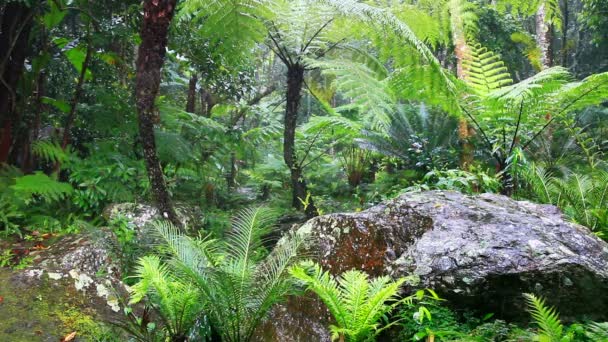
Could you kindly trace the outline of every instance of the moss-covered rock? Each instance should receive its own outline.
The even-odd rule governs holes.
[[[500,195],[488,194],[469,196],[454,192],[431,191],[418,193],[409,193],[360,213],[326,215],[312,219],[298,229],[299,233],[309,238],[308,254],[313,256],[325,268],[336,274],[352,269],[362,270],[373,276],[387,274],[396,277],[413,275],[420,279],[420,286],[434,289],[454,306],[483,314],[493,312],[498,317],[517,320],[528,320],[522,293],[531,292],[544,296],[550,304],[556,306],[565,320],[584,317],[600,320],[608,319],[608,245],[584,227],[566,221],[556,207],[514,200]],[[327,334],[318,332],[330,322],[323,304],[310,297],[291,299],[286,305],[278,307],[263,330],[267,340],[280,340],[285,336],[291,336],[291,340],[327,340]]]

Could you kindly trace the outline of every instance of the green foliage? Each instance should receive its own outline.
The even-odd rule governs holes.
[[[171,307],[177,300],[183,308],[184,303],[188,303],[188,318],[205,316],[224,341],[249,341],[252,337],[256,327],[263,321],[273,305],[291,292],[291,281],[287,274],[287,270],[297,259],[297,252],[302,241],[297,235],[281,240],[270,255],[265,257],[260,252],[263,235],[267,233],[274,216],[272,212],[264,208],[242,210],[233,220],[233,229],[228,235],[225,241],[213,240],[206,238],[191,238],[182,234],[169,223],[157,222],[155,228],[165,241],[170,260],[162,261],[157,257],[148,257],[142,260],[139,273],[142,277],[133,294],[132,302],[137,302],[150,292],[155,281],[161,286],[176,286],[182,289],[187,289],[187,301],[172,297],[170,291],[152,300],[158,305],[164,300],[166,307],[159,312],[169,319],[178,318]],[[182,324],[180,331],[188,331],[193,325]],[[195,302],[202,306],[194,306]],[[196,296],[196,300],[189,301]]]
[[[307,288],[317,294],[326,305],[334,319],[336,325],[331,325],[332,340],[351,341],[370,341],[383,330],[395,324],[395,322],[381,326],[380,321],[393,311],[395,307],[405,301],[411,300],[411,298],[400,300],[398,295],[401,285],[405,282],[405,278],[394,281],[387,277],[381,277],[369,280],[366,273],[355,270],[347,271],[336,278],[327,271],[323,271],[318,264],[308,262],[291,268],[290,273],[305,284]]]
[[[263,21],[273,18],[273,13],[270,9],[271,1],[264,0],[260,1],[245,0],[231,1],[219,1],[187,0],[181,5],[178,20],[193,20],[202,25],[201,34],[215,46],[223,46],[222,54],[233,59],[242,59],[245,52],[250,51],[255,43],[263,41],[266,35],[266,28]]]
[[[39,196],[44,202],[55,202],[63,199],[73,191],[73,188],[68,184],[59,182],[53,179],[41,172],[35,172],[35,174],[22,176],[14,179],[15,184],[11,186],[11,190],[15,191],[16,195],[24,199],[26,204],[29,204],[36,200],[33,196]]]
[[[598,170],[583,174],[573,173],[561,178],[547,172],[542,166],[532,163],[523,170],[523,179],[529,187],[535,199],[542,202],[554,204],[560,207],[566,215],[574,221],[588,227],[602,237],[606,235],[608,228],[608,214],[606,207],[608,200],[608,173],[602,170]]]
[[[524,53],[527,58],[533,67],[536,71],[540,71],[542,69],[541,54],[540,48],[536,44],[533,37],[525,32],[516,32],[511,35],[511,41],[522,44],[524,47]]]
[[[500,0],[496,2],[496,7],[498,11],[502,13],[509,12],[524,18],[532,16],[536,14],[540,6],[543,6],[545,15],[545,22],[549,24],[553,24],[557,30],[561,30],[562,17],[559,0]]]
[[[433,170],[427,173],[424,177],[421,184],[415,185],[405,190],[412,191],[429,190],[433,189],[458,191],[470,194],[488,192],[497,192],[500,188],[500,182],[496,177],[489,175],[482,170],[472,169],[470,172],[456,169],[449,169],[447,170]]]
[[[608,340],[608,323],[601,323],[593,322],[586,325],[586,335],[590,340],[595,341],[604,341]]]
[[[423,104],[419,108],[402,106],[398,107],[398,110],[390,114],[390,123],[385,131],[363,131],[364,137],[356,140],[361,148],[368,149],[386,156],[400,159],[403,167],[420,170],[424,172],[437,168],[455,167],[457,158],[456,153],[456,148],[458,144],[456,131],[458,124],[457,120],[440,111],[427,109]]]
[[[146,256],[139,259],[138,264],[135,270],[135,276],[140,279],[136,284],[131,287],[131,297],[130,304],[139,303],[146,295],[150,302],[154,303],[161,316],[166,323],[165,328],[173,340],[181,337],[185,338],[194,326],[203,308],[201,294],[192,284],[181,282],[173,278],[167,266],[163,264],[158,256]]]
[[[468,54],[462,62],[465,70],[465,78],[471,88],[477,93],[481,95],[486,95],[493,90],[498,89],[513,82],[504,63],[499,57],[480,44],[472,44],[468,50]]]
[[[35,142],[32,147],[32,152],[37,156],[43,160],[50,163],[61,163],[63,164],[69,161],[73,157],[69,150],[64,150],[61,145],[55,142],[49,141],[40,140]]]
[[[564,328],[559,319],[559,316],[555,308],[546,307],[544,299],[537,297],[532,294],[523,294],[528,304],[529,311],[534,321],[539,326],[539,333],[538,337],[540,341],[553,342],[557,342],[568,341],[563,337]]]

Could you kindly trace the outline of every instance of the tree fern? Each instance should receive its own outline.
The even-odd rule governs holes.
[[[267,232],[274,217],[273,213],[264,208],[242,210],[233,220],[233,228],[225,242],[203,238],[195,239],[182,234],[169,223],[159,222],[154,226],[163,239],[171,259],[166,263],[147,262],[145,266],[153,266],[156,270],[150,274],[164,274],[182,284],[193,283],[203,311],[198,313],[207,315],[211,324],[219,333],[223,341],[249,341],[258,325],[265,317],[274,304],[291,291],[291,282],[287,276],[287,269],[296,261],[301,239],[297,236],[292,236],[281,241],[269,257],[262,259],[259,253],[263,235]],[[145,282],[138,287],[139,292],[151,293],[145,289],[152,289]]]

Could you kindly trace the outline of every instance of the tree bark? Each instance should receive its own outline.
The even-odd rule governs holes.
[[[463,118],[459,122],[458,130],[459,134],[458,135],[461,147],[460,160],[460,168],[464,170],[469,170],[474,160],[474,147],[471,141],[472,136],[474,136],[475,132],[469,125],[467,119]],[[466,42],[462,27],[452,27],[452,38],[454,42],[456,59],[456,65],[457,77],[463,81],[466,77],[466,69],[464,63],[464,61],[469,53],[469,47]]]
[[[196,74],[194,74],[190,79],[187,99],[186,112],[193,113],[195,113],[196,101],[196,87],[198,79],[197,78]]]
[[[284,120],[284,160],[290,171],[292,187],[292,206],[298,209],[305,209],[306,217],[313,217],[319,215],[315,206],[312,198],[309,194],[301,165],[297,162],[295,146],[295,134],[302,89],[304,81],[304,74],[305,68],[299,64],[288,65],[287,78],[286,109]],[[302,201],[308,201],[305,207]]]
[[[29,35],[31,28],[33,13],[32,9],[19,2],[12,2],[4,8],[1,19],[0,40],[0,164],[7,162],[13,142],[13,130],[19,119],[16,114],[17,94],[17,86],[22,74],[28,46]]]
[[[160,86],[161,74],[161,69],[164,63],[167,41],[168,30],[173,16],[177,0],[144,0],[144,16],[140,34],[142,42],[139,47],[137,60],[136,95],[140,137],[143,148],[144,157],[152,192],[158,209],[162,216],[169,220],[178,227],[182,226],[173,207],[156,151],[154,127],[157,115],[154,103]]]
[[[543,69],[551,67],[553,64],[553,58],[551,48],[551,42],[552,38],[550,26],[546,23],[546,14],[545,5],[542,1],[539,7],[538,7],[535,19],[536,27],[536,34],[535,38],[538,46],[541,52],[541,64]]]
[[[201,99],[202,115],[208,118],[211,117],[211,113],[212,109],[216,104],[216,102],[214,99],[212,94],[208,91],[205,88],[201,87],[200,94]]]
[[[563,17],[562,34],[561,60],[561,65],[567,68],[568,62],[568,54],[569,50],[568,43],[568,37],[569,15],[569,11],[568,0],[563,1],[563,6],[562,13]]]

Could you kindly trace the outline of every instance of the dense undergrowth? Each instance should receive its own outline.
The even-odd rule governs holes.
[[[604,0],[521,1],[507,0],[487,2],[474,0],[360,1],[349,0],[171,1],[8,0],[0,3],[0,268],[25,269],[34,261],[27,253],[72,233],[112,231],[112,247],[133,294],[124,303],[143,305],[157,320],[128,309],[120,326],[136,341],[250,340],[275,303],[310,290],[324,301],[335,320],[329,329],[338,341],[366,341],[388,336],[398,340],[457,341],[608,341],[606,323],[578,322],[560,323],[558,313],[540,298],[525,294],[532,319],[528,325],[453,310],[429,288],[406,294],[400,289],[407,279],[371,278],[355,270],[333,276],[299,255],[297,235],[272,250],[280,232],[276,224],[301,223],[310,217],[335,212],[360,211],[407,192],[439,189],[474,194],[489,192],[559,207],[566,217],[608,241],[608,25]],[[154,225],[164,246],[142,246],[134,226],[126,217],[110,218],[103,210],[115,203],[154,203],[171,223],[160,221]],[[67,310],[63,317],[95,340],[122,339]],[[185,212],[197,212],[186,228],[179,219]]]

